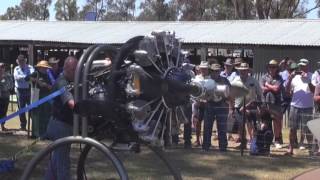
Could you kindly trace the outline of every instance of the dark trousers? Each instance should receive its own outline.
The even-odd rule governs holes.
[[[30,89],[22,89],[18,88],[16,92],[18,103],[19,109],[26,107],[27,104],[30,104],[30,99],[31,93]],[[20,127],[24,129],[26,128],[26,124],[27,122],[25,113],[23,113],[19,115],[20,119]]]
[[[208,102],[206,105],[204,119],[203,143],[202,148],[204,149],[208,149],[211,145],[211,139],[214,120],[217,120],[218,140],[219,142],[219,149],[224,151],[225,150],[226,150],[228,144],[227,139],[227,117],[229,112],[228,107],[228,106],[225,102],[219,101],[221,102]]]
[[[192,115],[192,105],[193,104],[189,103],[185,105],[184,104],[183,108],[185,115],[188,121],[187,123],[184,123],[184,143],[188,145],[191,145],[192,131],[192,125],[191,121]]]
[[[9,97],[7,98],[0,98],[0,119],[6,117],[9,103]],[[3,125],[6,123],[4,122],[1,124]]]

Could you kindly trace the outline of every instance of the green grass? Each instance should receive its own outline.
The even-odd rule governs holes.
[[[184,179],[280,179],[289,179],[305,171],[319,167],[320,164],[319,159],[307,157],[306,152],[300,152],[294,157],[286,157],[278,154],[285,150],[275,152],[269,157],[248,156],[247,151],[244,156],[240,156],[240,153],[232,148],[226,153],[221,153],[215,150],[216,148],[209,152],[204,153],[200,149],[196,148],[188,150],[178,146],[174,148],[166,150],[166,154],[175,166],[180,169]],[[129,175],[130,179],[172,179],[164,164],[149,150],[143,147],[141,154],[135,154],[127,152],[117,154],[124,163]],[[88,179],[118,179],[110,163],[97,151],[93,150],[90,154],[86,167]],[[0,135],[0,158],[3,159],[11,155],[15,152],[24,147],[32,141],[23,136]],[[45,147],[50,142],[42,142],[34,147],[31,151],[17,161],[17,166],[15,171],[8,173],[0,174],[0,179],[3,180],[7,179],[10,180],[19,178],[27,164],[30,160],[40,149]],[[42,179],[46,166],[47,162],[42,162],[33,174],[33,179]],[[72,151],[73,173],[74,173],[79,152],[78,146],[74,146]]]
[[[248,180],[255,179],[290,179],[295,176],[309,170],[320,167],[320,162],[318,157],[309,157],[307,151],[295,151],[296,155],[293,157],[282,156],[286,149],[276,150],[272,149],[272,155],[268,157],[249,156],[247,151],[244,156],[240,156],[240,152],[234,149],[235,144],[230,144],[229,152],[223,153],[217,151],[217,143],[215,140],[213,150],[206,152],[202,152],[200,148],[187,149],[183,149],[181,144],[165,151],[172,164],[180,170],[184,179],[197,179],[201,180],[212,179],[244,179]],[[165,179],[172,179],[168,171],[162,162],[149,150],[144,147],[141,153],[137,154],[126,152],[118,154],[128,172],[130,179],[142,180]],[[94,150],[91,152],[86,165],[86,172],[89,179],[119,179],[109,161],[107,161],[103,155]],[[0,160],[5,159],[11,156],[17,151],[33,142],[25,136],[21,136],[9,134],[0,134]],[[47,146],[49,142],[45,141],[38,144],[30,152],[26,154],[17,161],[15,170],[11,172],[0,174],[0,180],[14,180],[19,179],[24,169],[33,156],[43,148]],[[32,179],[42,179],[46,168],[47,160],[42,162],[33,173]],[[73,179],[75,179],[75,172],[77,159],[79,155],[79,146],[74,146],[72,150],[72,169]],[[15,129],[19,127],[19,119],[13,119],[8,122],[6,127]],[[285,141],[287,138],[287,131],[284,131]]]

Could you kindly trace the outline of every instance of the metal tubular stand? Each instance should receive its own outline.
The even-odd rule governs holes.
[[[93,51],[90,54],[86,62],[85,67],[82,78],[82,94],[81,99],[83,100],[87,98],[88,92],[88,82],[87,84],[88,78],[87,80],[88,76],[91,66],[93,62],[98,55],[100,51],[110,50],[116,52],[116,49],[113,47],[109,45],[100,45],[96,47],[95,47]],[[88,124],[87,119],[86,117],[82,117],[82,133],[81,133],[83,137],[87,137],[88,135]]]
[[[97,45],[93,45],[88,48],[83,53],[77,65],[75,76],[74,89],[74,98],[75,102],[78,102],[80,97],[80,79],[82,71],[83,66],[85,63],[89,55],[92,51]],[[79,134],[79,116],[76,114],[74,114],[73,123],[73,134],[74,136],[78,136]]]
[[[48,155],[58,148],[65,145],[70,145],[75,143],[82,144],[90,145],[90,146],[94,147],[101,152],[111,161],[113,165],[116,169],[119,175],[121,180],[128,180],[128,176],[126,171],[122,163],[114,153],[106,146],[105,146],[99,142],[91,138],[84,138],[80,136],[69,136],[71,137],[67,137],[59,139],[55,141],[47,147],[39,152],[36,156],[34,156],[28,165],[25,169],[22,176],[19,180],[28,180],[30,177],[33,170],[36,166],[38,164]]]

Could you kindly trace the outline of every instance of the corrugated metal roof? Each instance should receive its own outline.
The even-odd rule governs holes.
[[[177,36],[183,38],[185,43],[199,43],[253,45],[278,45],[301,46],[320,46],[320,20],[290,19],[284,19],[282,20],[256,20],[228,21],[182,22],[141,22],[137,21],[131,22],[112,22],[58,21],[0,21],[0,41],[9,40],[28,41],[60,42],[94,44],[97,43],[109,43],[114,44],[123,43],[134,36],[150,34],[154,30],[174,30]]]

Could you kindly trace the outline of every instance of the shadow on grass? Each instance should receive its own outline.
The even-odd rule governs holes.
[[[246,153],[242,158],[239,151],[231,151],[223,153],[216,150],[212,150],[204,153],[199,149],[184,149],[180,147],[164,150],[167,156],[175,167],[181,170],[184,179],[249,179],[288,179],[302,172],[319,166],[319,159],[311,159],[304,157],[288,157],[273,155],[271,157],[251,156]],[[117,153],[119,157],[122,161],[129,175],[130,179],[172,179],[172,177],[162,161],[152,152],[143,146],[141,153],[137,154],[126,152],[121,152]],[[99,151],[92,150],[86,163],[86,173],[89,179],[119,179],[115,170],[107,159]],[[32,141],[24,137],[7,135],[5,136],[0,135],[0,160],[11,156],[16,152]],[[28,153],[17,162],[15,171],[7,173],[0,174],[0,180],[10,180],[19,179],[26,165],[35,154],[47,145],[46,143],[41,143],[33,148],[32,152]],[[37,166],[37,168],[34,172],[34,179],[42,179],[47,163],[47,159]],[[72,174],[75,176],[76,163],[79,156],[79,148],[73,148],[72,153]]]

